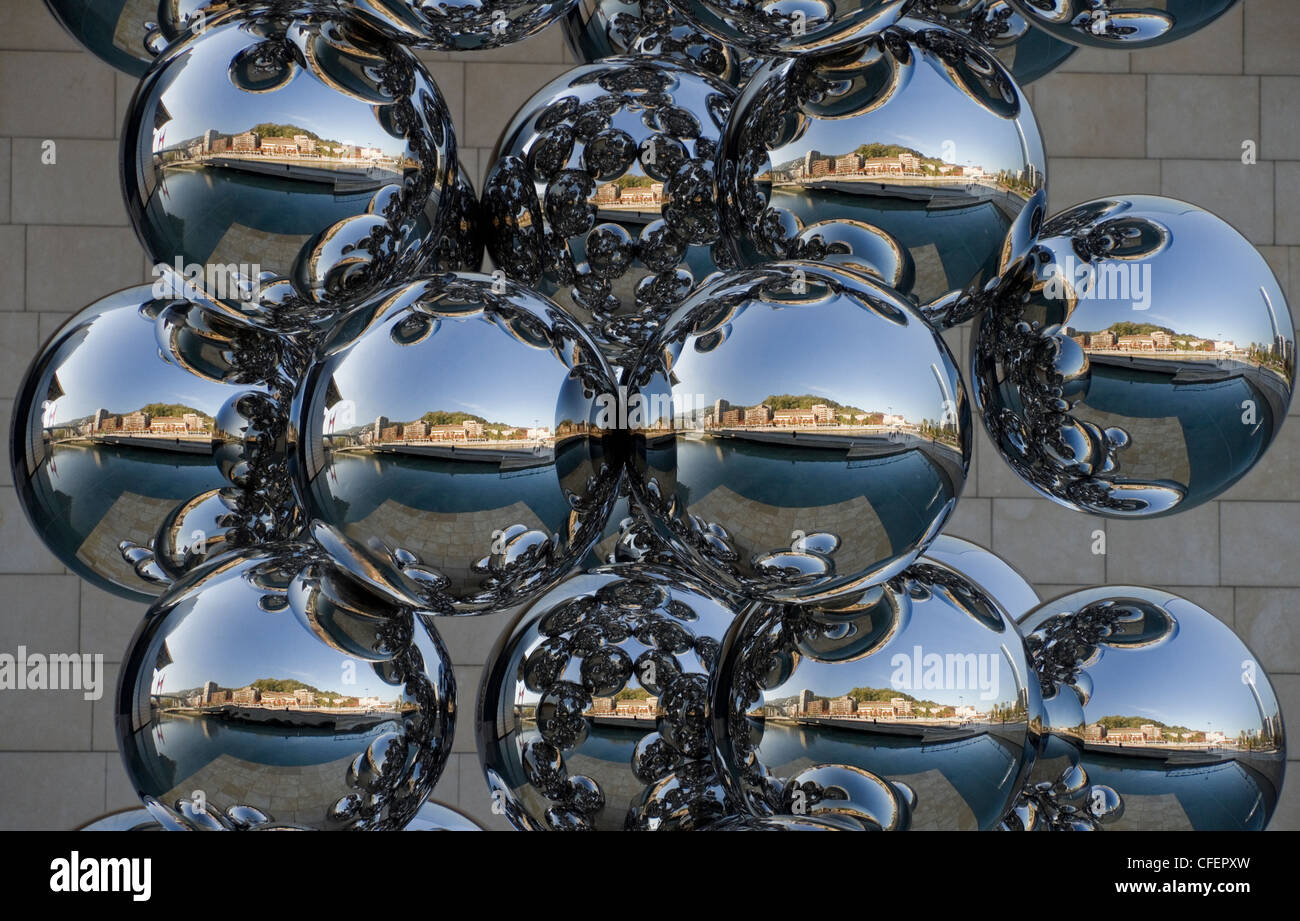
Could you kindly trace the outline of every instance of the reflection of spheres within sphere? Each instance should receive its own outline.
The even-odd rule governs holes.
[[[1208,611],[1167,591],[1133,586],[1108,586],[1083,590],[1045,603],[1020,621],[1032,664],[1040,679],[1049,737],[1033,775],[1069,779],[1055,789],[1073,797],[1076,811],[1100,814],[1107,830],[1262,830],[1277,806],[1286,765],[1285,737],[1279,704],[1264,669],[1232,630]]]
[[[151,608],[130,646],[118,689],[117,731],[127,773],[148,808],[166,827],[205,829],[285,828],[398,830],[412,818],[437,781],[449,755],[454,722],[454,678],[443,645],[422,618],[367,591],[339,572],[316,548],[304,545],[278,545],[215,561],[178,584]]]
[[[36,357],[20,387],[14,407],[10,458],[19,500],[41,540],[64,564],[98,587],[135,600],[150,600],[169,582],[223,549],[293,536],[300,524],[284,465],[287,389],[279,342],[270,334],[229,322],[174,294],[168,282],[160,279],[158,293],[153,286],[133,287],[104,297],[65,322]]]
[[[735,91],[728,85],[674,61],[628,56],[577,67],[543,88],[523,107],[503,135],[496,152],[496,165],[483,184],[483,217],[488,250],[496,264],[512,277],[552,295],[576,314],[616,365],[630,364],[652,331],[717,265],[714,250],[720,244],[713,160]]]
[[[753,813],[826,814],[858,816],[886,829],[989,830],[1011,807],[1033,762],[1036,740],[1030,722],[1038,718],[1038,701],[1019,631],[995,598],[954,569],[923,559],[854,607],[835,610],[753,605],[737,618],[724,641],[714,689],[715,734],[728,781]]]
[[[970,459],[969,407],[951,354],[935,332],[899,297],[865,276],[829,266],[792,262],[734,272],[698,288],[653,340],[629,380],[628,423],[633,435],[633,493],[663,537],[699,574],[741,594],[774,600],[825,604],[852,598],[904,569],[939,532],[961,493]]]
[[[1027,484],[1067,507],[1113,517],[1151,517],[1188,508],[1218,496],[1252,469],[1275,439],[1286,416],[1295,380],[1295,340],[1291,316],[1281,290],[1260,253],[1228,224],[1194,205],[1152,195],[1086,202],[1048,220],[1032,257],[1007,283],[980,322],[972,351],[975,399],[997,451]]]
[[[649,830],[693,830],[731,813],[712,764],[713,741],[706,711],[709,670],[715,665],[718,645],[734,614],[731,607],[677,571],[622,563],[574,576],[534,603],[502,640],[481,685],[478,716],[479,750],[493,798],[504,802],[506,818],[520,830],[606,829]]]
[[[571,318],[549,300],[514,283],[481,275],[447,274],[422,279],[379,294],[353,311],[322,346],[322,359],[308,371],[295,403],[301,483],[319,538],[339,562],[363,580],[440,613],[474,613],[520,603],[558,582],[601,535],[617,492],[622,456],[615,453],[612,411],[603,410],[615,391],[610,371],[596,347]]]
[[[755,264],[782,257],[839,264],[871,274],[915,301],[934,325],[946,326],[969,319],[981,306],[981,296],[1003,272],[1024,257],[1036,234],[1045,209],[1045,155],[1033,113],[1009,74],[988,51],[957,32],[918,20],[906,20],[879,39],[836,56],[768,63],[752,78],[736,105],[721,152],[720,199],[725,225],[743,263]]]
[[[496,48],[529,38],[567,14],[579,0],[552,0],[548,2],[533,0],[440,0],[436,3],[427,0],[331,0],[399,42],[422,48],[452,51],[472,51]]]
[[[345,302],[422,267],[433,257],[447,217],[441,210],[458,170],[450,115],[436,85],[412,52],[379,37],[356,21],[306,13],[292,19],[237,11],[212,17],[203,31],[168,48],[141,83],[131,103],[123,137],[123,180],[129,214],[151,260],[169,265],[206,267],[202,288],[228,307],[264,325],[284,325],[287,317],[328,318]],[[259,294],[270,287],[277,303],[262,303]]]
[[[1009,4],[1033,26],[1061,40],[1078,45],[1121,50],[1131,50],[1159,45],[1178,40],[1207,26],[1234,6],[1239,0],[1084,0],[1006,0]]]
[[[674,0],[674,6],[706,31],[730,45],[761,55],[792,55],[826,52],[863,41],[894,23],[913,0],[796,0],[792,2],[767,2],[763,0]]]
[[[993,51],[1019,85],[1023,86],[1055,70],[1077,50],[1075,46],[1059,40],[1040,29],[1034,28],[1004,0],[916,0],[908,12],[910,16],[940,23],[966,35]]]
[[[630,2],[623,0],[595,0],[577,4],[563,22],[570,49],[579,61],[591,63],[617,55],[641,53],[678,59],[701,71],[738,86],[758,66],[759,59],[739,53],[712,36],[695,27],[665,0],[645,0]]]

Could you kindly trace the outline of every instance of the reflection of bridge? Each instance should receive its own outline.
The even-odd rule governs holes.
[[[469,443],[464,442],[400,441],[359,445],[336,449],[340,453],[376,453],[424,457],[499,465],[502,469],[520,469],[555,464],[555,448],[550,442],[532,441],[515,443],[510,447],[489,442]]]
[[[141,432],[126,434],[105,434],[101,433],[56,441],[50,444],[104,444],[116,446],[144,448],[180,453],[209,455],[213,453],[220,441],[210,435],[179,436],[175,435],[151,434]]]
[[[394,170],[360,162],[324,160],[320,158],[302,158],[224,155],[206,155],[190,162],[199,165],[294,180],[331,185],[336,192],[351,192],[372,191],[388,184],[400,181],[400,175]]]
[[[933,720],[915,718],[904,720],[877,720],[846,717],[828,717],[800,716],[791,720],[801,726],[808,726],[846,729],[888,735],[920,737],[932,742],[945,742],[977,737],[985,733],[987,727],[982,723]]]
[[[1172,384],[1214,383],[1241,377],[1266,399],[1275,421],[1285,418],[1290,398],[1290,386],[1286,376],[1279,371],[1252,361],[1228,357],[1224,353],[1171,350],[1137,352],[1117,349],[1090,349],[1085,349],[1089,362],[1111,368],[1136,370],[1170,376]]]
[[[830,176],[809,180],[773,182],[773,188],[831,191],[854,195],[903,199],[924,202],[927,210],[968,207],[989,202],[1013,222],[1023,209],[1029,195],[1002,187],[993,180],[962,177],[851,176]]]

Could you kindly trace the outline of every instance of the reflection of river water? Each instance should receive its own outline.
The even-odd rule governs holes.
[[[225,721],[212,717],[177,717],[160,714],[151,724],[136,735],[136,742],[145,749],[136,761],[137,769],[148,769],[153,775],[145,787],[156,790],[172,790],[218,757],[225,755],[255,764],[282,766],[307,766],[334,762],[361,753],[373,740],[386,733],[402,731],[399,721],[390,720],[376,724],[361,732],[337,732],[327,729],[297,727],[290,731],[279,727]]]
[[[269,234],[294,238],[313,235],[345,218],[363,212],[373,192],[335,193],[329,184],[287,180],[219,168],[167,169],[162,184],[149,199],[150,219],[142,224],[143,228],[162,227],[171,238],[166,244],[189,262],[205,262],[234,223]],[[174,217],[185,214],[202,215],[202,221],[186,222]],[[255,261],[257,252],[242,254]],[[164,202],[166,214],[160,206]]]
[[[933,248],[948,279],[970,279],[983,272],[994,273],[1010,221],[992,202],[927,209],[925,200],[872,195],[866,183],[861,195],[819,188],[815,194],[788,188],[773,188],[770,195],[770,205],[796,213],[805,226],[822,221],[847,220],[859,221],[886,232],[904,249],[918,255],[917,250]]]
[[[1112,787],[1135,812],[1139,807],[1139,797],[1175,797],[1194,829],[1243,830],[1261,830],[1273,812],[1280,791],[1273,788],[1264,775],[1240,763],[1231,761],[1212,765],[1167,769],[1160,761],[1090,751],[1083,761],[1091,782]]]
[[[1204,502],[1246,474],[1261,456],[1271,439],[1275,421],[1268,398],[1243,376],[1208,382],[1175,383],[1171,375],[1119,367],[1093,362],[1086,402],[1088,408],[1137,419],[1176,419],[1181,428],[1188,461],[1188,491],[1183,504]],[[1145,439],[1139,425],[1121,425],[1128,430],[1136,450],[1161,448],[1149,437]],[[1257,425],[1242,424],[1243,402],[1254,401]],[[1125,469],[1125,451],[1120,449],[1118,477],[1131,476]],[[1082,406],[1073,414],[1082,421],[1091,421],[1087,408]]]
[[[989,796],[990,786],[1000,779],[1008,794],[1018,778],[1019,752],[1014,752],[987,733],[953,741],[922,744],[918,738],[831,727],[796,726],[769,721],[751,724],[758,740],[757,759],[779,777],[789,776],[810,765],[837,764],[855,765],[892,780],[903,780],[916,790],[918,797],[915,824],[922,829],[943,820],[929,813],[936,806],[926,798],[934,796],[932,782],[920,776],[937,770],[973,812],[978,827],[991,827],[1001,819],[1001,798]]]
[[[696,503],[721,485],[746,498],[777,508],[819,508],[865,498],[880,519],[894,549],[913,543],[955,491],[947,476],[919,450],[909,450],[884,457],[847,460],[842,451],[714,438],[701,441],[679,438],[661,448],[647,447],[647,461],[656,469],[673,469],[673,451],[679,482],[691,484],[687,502]]]

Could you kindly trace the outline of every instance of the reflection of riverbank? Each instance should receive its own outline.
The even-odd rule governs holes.
[[[242,157],[226,155],[206,157],[200,160],[171,165],[168,169],[219,169],[304,182],[329,185],[338,191],[354,192],[375,190],[383,186],[400,181],[400,176],[396,171],[373,165],[367,165],[357,162],[259,156]]]
[[[507,469],[518,469],[552,465],[555,461],[555,446],[546,442],[522,442],[515,445],[507,445],[423,442],[393,442],[348,447],[335,449],[336,453],[342,454],[375,455],[384,454],[447,459],[471,463],[495,464]]]
[[[319,709],[280,709],[252,706],[225,705],[218,707],[168,709],[163,712],[170,717],[202,719],[216,719],[224,722],[301,729],[313,729],[344,733],[365,731],[377,726],[400,718],[401,714],[394,710],[339,711]]]
[[[153,435],[145,433],[128,435],[97,434],[90,436],[83,436],[51,442],[52,444],[86,447],[97,445],[107,445],[184,453],[211,455],[220,442],[209,435],[180,436],[172,435]]]

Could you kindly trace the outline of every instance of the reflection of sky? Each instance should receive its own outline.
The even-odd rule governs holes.
[[[387,333],[394,321],[389,321],[355,343],[334,368],[334,383],[341,397],[356,403],[356,425],[365,425],[384,415],[393,423],[414,421],[431,411],[464,412],[517,427],[552,426],[556,418],[556,399],[567,371],[552,352],[527,346],[481,315],[468,318],[442,318],[439,328],[424,342],[409,346],[397,346]]]
[[[1244,240],[1232,240],[1233,234],[1216,216],[1171,199],[1130,195],[1135,207],[1116,212],[1116,218],[1147,217],[1165,228],[1169,236],[1168,250],[1128,262],[1117,262],[1126,278],[1112,273],[1096,282],[1095,295],[1080,301],[1067,323],[1082,332],[1099,331],[1119,322],[1148,323],[1202,339],[1229,340],[1241,348],[1252,342],[1272,344],[1275,330],[1293,338],[1293,322],[1284,296],[1263,258]],[[1068,284],[1083,263],[1077,259],[1070,265],[1071,248],[1065,239],[1056,239],[1053,245]],[[1147,309],[1134,309],[1134,298],[1113,296],[1126,288],[1131,295],[1134,282],[1144,286],[1150,305]]]
[[[920,154],[963,166],[979,166],[992,173],[1004,169],[1018,172],[1024,168],[1027,158],[1020,132],[1010,123],[980,106],[955,87],[933,67],[924,65],[914,68],[911,84],[878,110],[849,120],[809,119],[806,132],[786,146],[770,153],[773,167],[804,156],[811,149],[828,156],[849,154],[865,143],[895,144],[917,150]],[[926,105],[912,105],[916,99],[926,100]]]
[[[170,69],[180,83],[164,92],[161,100],[170,118],[154,136],[154,149],[160,149],[199,137],[210,128],[229,135],[242,133],[261,123],[292,125],[312,131],[324,140],[383,148],[386,154],[395,155],[405,149],[405,140],[396,140],[382,128],[371,106],[333,89],[299,66],[284,87],[256,94],[238,88],[224,72],[228,61],[250,44],[250,36],[238,28],[210,31],[204,41],[187,51],[185,65],[175,60]],[[197,91],[201,83],[196,75],[182,73],[191,63],[214,72],[220,62],[220,78],[203,81],[201,98]]]
[[[357,697],[377,697],[388,702],[398,696],[400,690],[379,680],[371,664],[351,658],[313,637],[289,609],[274,613],[249,610],[246,602],[230,604],[221,614],[220,630],[213,624],[214,616],[211,610],[179,623],[165,639],[173,662],[163,670],[163,689],[159,691],[156,674],[151,693],[171,693],[200,687],[210,680],[227,689],[240,689],[259,679],[295,679],[319,689]],[[344,663],[352,663],[354,684],[345,684]]]
[[[160,359],[151,321],[142,317],[136,308],[140,297],[123,297],[125,306],[105,312],[90,324],[73,360],[65,362],[56,373],[64,395],[55,402],[54,425],[92,415],[97,409],[104,408],[115,413],[127,413],[153,402],[184,404],[214,415],[233,391],[228,386],[205,380]],[[148,296],[146,288],[131,290]]]
[[[1259,731],[1262,719],[1250,686],[1242,682],[1243,661],[1255,662],[1243,648],[1240,657],[1224,656],[1224,629],[1205,629],[1205,625],[1196,625],[1197,629],[1182,629],[1171,641],[1159,646],[1135,649],[1105,647],[1101,664],[1092,667],[1094,692],[1085,710],[1089,724],[1105,716],[1139,716],[1173,726],[1183,726],[1194,731],[1216,731],[1234,739],[1242,730]],[[1269,715],[1277,713],[1277,704],[1256,662],[1256,687]],[[1208,618],[1185,602],[1172,601],[1164,605],[1175,618],[1182,617]]]
[[[933,335],[914,317],[906,328],[898,327],[864,309],[854,307],[846,300],[776,309],[762,303],[752,303],[734,322],[732,333],[720,347],[701,355],[688,343],[674,368],[682,383],[673,388],[676,405],[702,398],[708,406],[721,397],[737,407],[754,406],[773,394],[821,396],[869,412],[891,412],[905,416],[910,422],[944,417],[944,399],[956,399],[955,393],[943,393],[926,357],[938,355]]]
[[[985,712],[995,705],[1016,704],[1020,685],[1006,653],[989,642],[981,643],[978,650],[972,645],[949,641],[941,645],[921,644],[920,686],[916,684],[917,672],[914,644],[907,642],[893,642],[867,658],[851,664],[819,661],[801,656],[791,678],[779,687],[763,692],[765,702],[798,696],[805,688],[819,696],[832,699],[846,695],[854,688],[888,689],[897,696],[905,696],[924,701],[933,701],[942,706],[973,706],[978,712]],[[964,666],[953,669],[957,679],[950,688],[925,688],[926,656],[968,655],[972,653],[977,656],[974,669]],[[947,683],[948,667],[946,657],[943,661],[944,676]],[[896,655],[907,657],[896,664],[892,661]],[[983,679],[988,691],[980,686]],[[992,657],[981,660],[980,655]],[[904,673],[895,674],[900,667]]]

